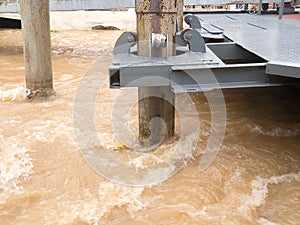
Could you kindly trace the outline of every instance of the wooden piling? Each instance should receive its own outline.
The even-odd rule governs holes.
[[[184,14],[184,0],[178,0],[178,9],[177,13],[178,27],[178,28],[180,32],[183,28]]]
[[[49,20],[49,0],[21,0],[20,4],[21,12],[22,29],[23,37],[24,61],[25,65],[26,87],[28,91],[28,98],[39,97],[46,97],[53,94],[52,62],[51,57],[50,23]]]
[[[136,0],[137,25],[138,45],[138,53],[140,56],[153,57],[165,57],[175,55],[175,45],[171,44],[176,42],[176,37],[177,0],[153,0],[149,1],[141,0]],[[163,139],[174,136],[175,112],[174,106],[175,102],[175,96],[169,85],[165,87],[139,87],[138,91],[139,99],[139,137],[142,144],[148,146],[159,143]],[[153,46],[151,42],[152,34],[165,35],[168,41],[168,47],[161,47]],[[165,129],[163,128],[167,128],[167,132],[165,134]],[[156,119],[161,118],[162,120]],[[165,122],[166,127],[164,125]]]

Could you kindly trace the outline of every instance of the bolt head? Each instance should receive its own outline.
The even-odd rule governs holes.
[[[128,39],[128,43],[130,43],[134,42],[134,38],[131,36],[129,36]]]
[[[187,24],[188,23],[191,23],[193,19],[191,16],[188,16],[186,19]]]
[[[189,40],[192,38],[192,34],[191,33],[187,33],[186,35],[185,33],[185,38]]]

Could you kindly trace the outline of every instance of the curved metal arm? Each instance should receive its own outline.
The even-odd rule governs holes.
[[[130,48],[134,46],[137,42],[137,36],[135,33],[131,32],[124,32],[119,38],[116,43],[114,47],[113,54],[113,55],[124,54],[129,54],[130,52]]]

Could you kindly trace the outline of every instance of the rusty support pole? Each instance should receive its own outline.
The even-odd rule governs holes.
[[[49,0],[21,0],[20,4],[22,24],[23,42],[24,56],[25,70],[27,94],[28,98],[41,97],[46,97],[52,95],[54,91],[53,90],[52,65],[51,56],[50,24],[49,19]]]
[[[178,10],[177,14],[178,26],[179,31],[183,30],[183,26],[184,16],[183,18],[184,10],[184,0],[178,0]]]
[[[176,50],[174,44],[176,40],[176,29],[177,7],[177,0],[136,0],[137,25],[138,45],[138,53],[140,56],[153,57],[165,57],[175,55]],[[143,145],[148,146],[159,143],[165,139],[174,136],[175,116],[175,111],[174,107],[175,101],[175,95],[171,90],[170,86],[164,87],[138,87],[139,103],[139,135],[140,141]],[[153,35],[160,37],[166,36],[168,42],[166,46],[157,44],[153,44]]]

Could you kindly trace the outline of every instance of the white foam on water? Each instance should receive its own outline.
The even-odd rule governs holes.
[[[0,101],[3,102],[22,102],[26,100],[26,88],[24,86],[20,86],[12,89],[4,90],[0,87]]]
[[[186,137],[181,137],[182,139],[180,144],[178,140],[173,143],[169,144],[163,144],[159,146],[155,149],[156,150],[151,152],[147,152],[147,154],[142,154],[144,153],[139,154],[138,157],[134,157],[130,158],[129,165],[132,166],[141,168],[145,168],[149,166],[148,163],[156,165],[161,163],[168,162],[173,162],[178,160],[184,162],[182,163],[187,164],[188,161],[193,159],[194,147],[197,144],[195,139],[193,135],[189,135]]]
[[[127,205],[127,211],[132,214],[131,215],[145,207],[146,207],[146,205],[142,200],[140,197],[144,190],[144,188],[136,188],[125,186],[120,185],[109,182],[105,182],[100,184],[99,191],[98,193],[101,201],[104,205],[112,207],[119,206]]]
[[[300,129],[294,128],[296,129],[287,129],[280,127],[274,127],[269,130],[266,129],[261,126],[256,126],[251,129],[251,130],[254,134],[255,133],[267,136],[276,137],[295,137],[300,136]]]
[[[244,204],[242,204],[239,208],[238,206],[238,211],[246,215],[246,214],[251,215],[251,210],[260,206],[264,204],[265,204],[269,190],[268,189],[268,185],[273,184],[277,184],[283,182],[300,181],[300,173],[289,173],[291,174],[286,174],[279,176],[274,176],[269,178],[265,178],[257,177],[251,182],[252,190],[251,195],[249,196],[243,196],[244,200],[243,199]],[[266,221],[260,218],[258,218],[262,220],[259,221]]]
[[[51,144],[49,143],[54,143],[57,137],[59,137],[63,135],[69,134],[71,135],[73,131],[73,127],[62,123],[62,119],[60,118],[53,117],[52,120],[48,120],[42,121],[35,120],[29,123],[28,122],[28,126],[24,132],[27,141],[30,142],[34,140],[40,141],[41,142]]]
[[[76,202],[67,202],[63,201],[58,205],[63,208],[60,210],[61,214],[57,217],[58,221],[56,222],[59,224],[67,224],[71,221],[73,221],[78,218],[82,219],[81,220],[93,225],[102,224],[101,219],[110,212],[114,208],[126,207],[126,209],[133,218],[137,212],[145,207],[147,207],[149,203],[145,202],[141,199],[141,195],[145,188],[135,188],[119,185],[112,183],[108,182],[104,182],[99,185],[98,195],[92,194],[87,188],[84,198],[88,198],[89,200],[79,198]],[[53,219],[52,222],[48,224],[53,224]]]
[[[22,148],[13,143],[8,143],[0,140],[0,195],[1,197],[0,204],[4,204],[9,194],[18,194],[22,193],[23,187],[19,185],[22,179],[28,179],[32,172],[33,164],[32,159],[29,154],[27,149],[23,147]]]
[[[208,219],[211,219],[212,217],[208,215],[207,211],[206,213],[207,207],[205,206],[204,205],[202,209],[197,211],[193,209],[193,211],[191,210],[191,206],[189,206],[189,211],[188,209],[186,213],[191,217],[193,218],[195,217],[199,217],[200,215],[200,217],[204,216]]]
[[[276,223],[274,223],[264,218],[260,218],[256,221],[261,225],[280,225]]]

